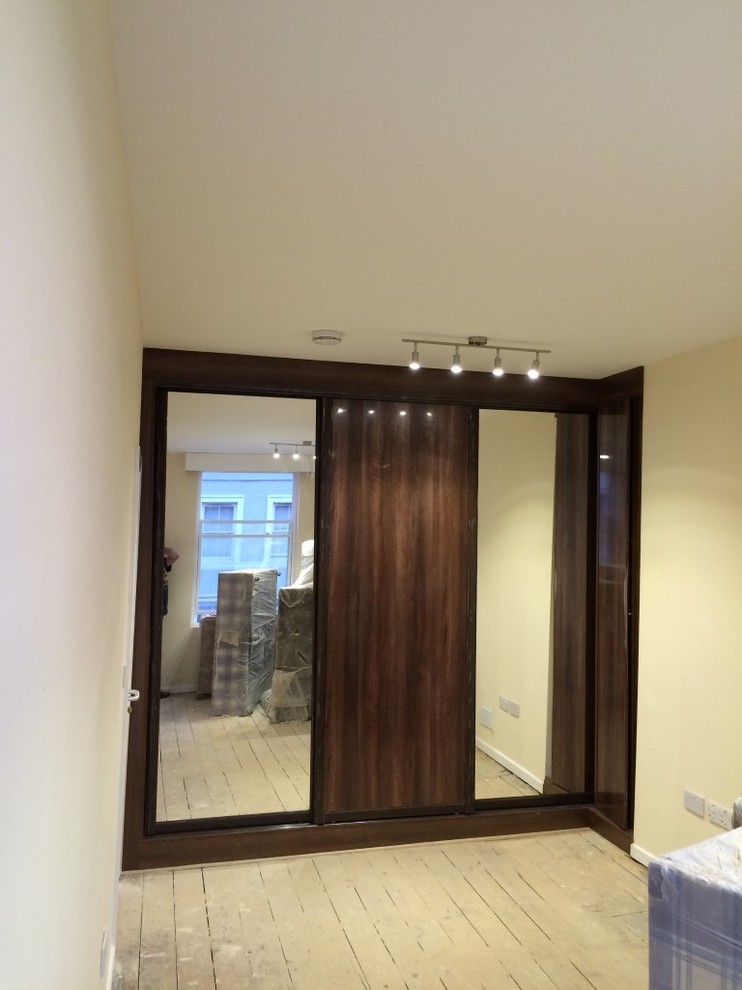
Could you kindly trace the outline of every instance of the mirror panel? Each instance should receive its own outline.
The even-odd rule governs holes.
[[[172,392],[168,397],[162,632],[160,656],[157,823],[308,811],[314,614],[313,568],[316,403],[308,400]]]
[[[552,629],[552,577],[556,420],[552,413],[485,410],[479,411],[479,464],[478,497],[476,704],[475,713],[475,800],[511,799],[542,795],[550,770],[550,732]]]

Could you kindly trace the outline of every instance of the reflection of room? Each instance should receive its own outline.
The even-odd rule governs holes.
[[[172,393],[169,400],[164,543],[179,554],[168,576],[168,605],[162,628],[160,730],[157,817],[161,820],[297,811],[308,808],[313,615],[314,455],[315,403],[295,400]],[[282,458],[273,456],[276,443],[296,440]]]
[[[551,628],[552,560],[556,421],[553,414],[480,410],[477,613],[476,768],[475,798],[481,799],[542,794],[547,774]]]

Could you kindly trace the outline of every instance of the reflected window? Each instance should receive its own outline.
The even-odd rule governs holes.
[[[294,503],[295,474],[282,473],[242,472],[202,472],[200,487],[198,537],[198,567],[195,618],[198,623],[204,615],[216,613],[218,573],[250,569],[275,568],[278,572],[277,590],[289,584],[295,532],[293,507]]]

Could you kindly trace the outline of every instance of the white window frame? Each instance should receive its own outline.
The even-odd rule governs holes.
[[[266,540],[263,560],[266,567],[270,566],[272,558],[272,543],[270,538],[274,535],[281,539],[287,539],[287,585],[293,578],[292,574],[293,548],[295,543],[297,514],[296,501],[297,486],[295,473],[292,484],[292,498],[288,499],[286,494],[266,496]],[[275,520],[275,507],[279,504],[291,504],[291,518],[290,518],[287,532],[275,533],[273,527],[277,522],[284,524],[287,520]]]

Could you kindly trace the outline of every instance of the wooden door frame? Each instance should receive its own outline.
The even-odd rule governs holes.
[[[523,798],[486,807],[468,807],[465,815],[419,815],[412,818],[329,823],[298,821],[295,815],[280,823],[266,820],[211,820],[207,828],[180,823],[154,828],[152,802],[148,802],[147,767],[151,777],[154,712],[153,695],[159,684],[152,646],[160,621],[153,594],[157,587],[163,536],[164,498],[163,471],[166,392],[172,391],[314,399],[351,398],[451,404],[482,408],[548,412],[579,412],[597,416],[603,403],[613,396],[629,397],[640,410],[643,381],[642,368],[601,380],[543,377],[535,383],[523,376],[507,375],[495,380],[490,374],[471,372],[453,378],[447,371],[424,369],[414,373],[407,368],[146,348],[143,355],[141,434],[142,484],[133,668],[133,683],[143,696],[131,715],[124,834],[124,870],[141,869],[450,838],[489,835],[592,825],[627,849],[630,833],[599,814],[589,794],[546,795],[539,799]],[[316,686],[321,711],[324,670],[322,659],[322,607],[318,607]],[[629,692],[633,702],[627,744],[631,756],[635,729],[635,675]],[[638,506],[633,506],[632,555],[638,561]],[[469,648],[466,674],[473,698],[473,650]],[[317,453],[320,474],[325,456],[320,434]],[[635,495],[638,491],[638,462],[632,482]],[[322,780],[314,778],[313,794]],[[313,771],[319,767],[315,751]]]

